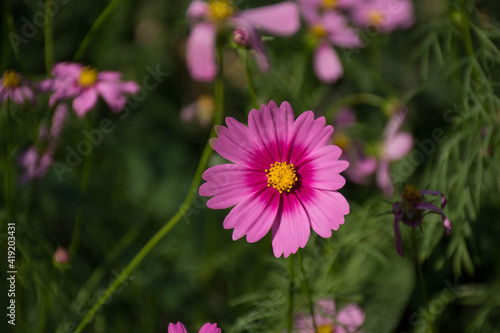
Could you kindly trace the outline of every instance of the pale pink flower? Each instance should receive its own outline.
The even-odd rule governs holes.
[[[399,225],[401,221],[405,224],[413,228],[421,225],[423,217],[428,214],[433,213],[441,215],[447,235],[451,230],[451,222],[441,210],[447,205],[447,200],[442,192],[429,190],[422,190],[420,191],[412,185],[407,185],[401,195],[401,201],[396,202],[393,206],[393,212],[395,215],[394,224],[394,228],[396,243],[396,248],[399,255],[403,258],[403,248]],[[432,204],[431,201],[425,200],[424,195],[441,196],[441,209]]]
[[[64,248],[60,247],[55,251],[54,255],[54,259],[56,263],[62,264],[67,263],[69,260],[69,254],[67,250]]]
[[[199,333],[221,333],[221,329],[217,327],[217,324],[206,323],[200,328]],[[168,333],[187,333],[187,331],[184,325],[180,322],[176,324],[170,323],[168,327]]]
[[[53,79],[47,79],[41,82],[40,88],[45,91],[53,91],[49,104],[53,106],[62,99],[73,98],[73,108],[79,117],[83,117],[89,110],[96,105],[99,94],[104,100],[113,112],[119,112],[125,107],[127,100],[126,94],[134,94],[139,91],[139,87],[134,81],[121,81],[121,73],[113,71],[104,71],[98,72],[95,68],[77,63],[62,62],[55,65],[52,70]]]
[[[16,103],[16,104],[23,105],[25,100],[28,100],[32,105],[36,105],[36,101],[31,82],[25,79],[18,73],[13,70],[6,70],[0,80],[0,104],[5,100],[9,99]]]
[[[207,2],[199,0],[193,0],[189,6],[186,14],[193,24],[187,43],[187,66],[192,78],[199,81],[213,81],[217,73],[216,52],[216,35],[220,28],[228,26],[240,31],[240,35],[245,34],[246,45],[255,51],[258,63],[262,70],[267,70],[269,66],[262,42],[257,30],[261,30],[279,36],[287,36],[296,33],[301,25],[296,4],[290,1],[283,2],[276,4],[253,9],[239,11],[229,0],[212,0]]]
[[[367,0],[363,1],[358,1],[356,5],[352,8],[351,13],[352,19],[355,24],[361,27],[370,28],[374,28],[383,32],[389,32],[398,29],[405,29],[411,27],[414,23],[413,5],[411,0]]]
[[[312,316],[299,315],[295,323],[298,333],[320,333],[324,332],[333,333],[344,333],[351,332],[362,333],[358,329],[361,327],[365,320],[365,314],[356,304],[352,303],[345,305],[337,314],[335,307],[335,303],[333,299],[319,299],[315,307],[315,322],[318,330],[315,332],[313,324]]]
[[[247,242],[257,242],[272,229],[272,244],[274,255],[279,258],[282,254],[286,257],[307,245],[311,228],[321,237],[327,238],[344,223],[344,215],[349,214],[349,205],[345,198],[337,191],[345,185],[345,180],[339,173],[347,168],[349,162],[338,160],[343,150],[334,145],[327,145],[333,132],[332,126],[325,126],[326,122],[324,116],[315,120],[313,111],[305,111],[295,121],[293,110],[288,102],[283,102],[279,108],[272,100],[268,105],[262,105],[260,110],[252,109],[249,114],[248,127],[230,117],[226,118],[227,127],[221,126],[217,127],[218,138],[211,139],[210,143],[214,150],[234,164],[223,164],[209,168],[202,176],[207,182],[200,187],[200,196],[214,196],[207,203],[208,208],[223,209],[234,207],[226,217],[223,226],[227,229],[234,229],[233,241],[246,235]]]

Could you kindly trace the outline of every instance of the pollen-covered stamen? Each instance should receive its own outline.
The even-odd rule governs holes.
[[[80,75],[78,81],[79,85],[84,86],[82,87],[87,87],[94,84],[97,81],[98,71],[94,68],[90,66],[86,66],[81,70]]]
[[[412,185],[407,185],[404,190],[401,196],[405,201],[410,202],[414,202],[420,200],[421,196],[421,195],[417,188]]]
[[[18,86],[20,82],[20,76],[13,70],[7,70],[4,72],[3,79],[3,83],[4,87],[9,88],[13,88]]]
[[[215,20],[216,21],[220,21],[225,19],[234,14],[235,10],[235,6],[229,1],[231,0],[213,0],[209,2],[210,14],[211,18]]]
[[[321,8],[325,10],[329,10],[334,9],[336,8],[338,4],[338,0],[323,0],[321,3]]]
[[[386,19],[385,14],[378,10],[371,10],[368,15],[368,21],[370,25],[378,28],[379,27],[384,23]]]
[[[334,331],[334,325],[332,324],[328,324],[324,325],[321,325],[317,327],[317,333],[333,333]]]
[[[315,24],[310,27],[310,33],[315,37],[319,39],[325,37],[327,34],[327,32],[324,26],[320,24]]]
[[[296,171],[293,164],[289,164],[285,162],[276,162],[273,164],[271,164],[271,168],[268,170],[264,170],[267,174],[268,182],[268,187],[273,187],[281,193],[285,191],[289,193],[298,180]]]

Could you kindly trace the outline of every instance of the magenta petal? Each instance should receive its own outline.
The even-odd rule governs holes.
[[[214,24],[206,22],[200,22],[193,27],[187,41],[187,64],[191,77],[196,80],[207,82],[213,81],[216,76],[217,72],[215,41],[217,30],[216,26]]]
[[[388,138],[384,144],[384,153],[386,158],[391,161],[399,160],[405,156],[411,151],[413,144],[413,137],[408,133],[401,133],[397,133],[390,138]]]
[[[335,308],[335,303],[333,299],[327,298],[329,299],[319,299],[317,302],[320,312],[320,314],[329,316],[331,317],[335,317],[336,313]]]
[[[120,81],[122,76],[123,75],[119,72],[113,71],[102,71],[98,73],[98,81]]]
[[[293,193],[282,195],[282,209],[281,214],[273,225],[272,228],[272,243],[274,256],[275,255],[278,259],[283,253],[285,258],[291,254],[296,253],[299,247],[301,248],[305,247],[309,238],[310,232],[309,218],[300,201]]]
[[[54,77],[63,77],[66,79],[78,79],[80,75],[81,71],[84,66],[82,64],[78,63],[64,62],[59,63],[55,64],[51,72]]]
[[[339,58],[337,54],[332,47],[324,43],[319,45],[316,49],[314,57],[314,68],[316,75],[320,81],[327,83],[332,83],[336,81],[343,76],[343,70],[342,65]]]
[[[248,23],[254,27],[276,35],[283,35],[283,36],[295,34],[300,27],[299,12],[296,4],[290,1],[287,1],[276,4],[242,11],[237,15],[237,18]]]
[[[122,94],[121,87],[121,83],[117,82],[107,82],[98,82],[95,87],[95,88],[108,105],[113,111],[120,111],[125,107],[126,103],[126,97]]]
[[[280,193],[273,188],[266,187],[261,191],[253,193],[234,207],[226,217],[223,224],[225,229],[229,229],[234,228],[233,236],[233,240],[237,240],[247,234],[247,242],[256,242],[266,235],[269,231],[275,220],[280,204]]]
[[[347,48],[351,48],[358,47],[362,46],[362,42],[356,31],[348,26],[348,21],[346,17],[338,12],[334,11],[328,11],[323,15],[322,19],[322,23],[328,32],[328,36],[330,40],[334,45]]]
[[[206,323],[200,328],[199,333],[221,333],[221,329],[217,327],[217,324]]]
[[[73,108],[77,114],[80,118],[84,116],[91,108],[95,106],[98,97],[97,92],[94,88],[90,87],[82,92],[82,93],[73,100]]]
[[[170,323],[168,327],[168,333],[187,333],[187,331],[184,326],[181,322],[179,322],[176,324]]]
[[[192,21],[195,21],[200,20],[206,17],[209,13],[210,9],[208,3],[204,1],[199,0],[195,0],[190,3],[190,4],[186,12],[186,17]]]
[[[445,196],[442,192],[438,191],[426,190],[422,190],[419,192],[423,195],[428,195],[441,196],[441,208],[444,209],[448,202]]]
[[[448,235],[451,230],[451,225],[450,221],[442,211],[437,207],[429,203],[423,202],[419,202],[421,203],[416,203],[414,206],[415,209],[423,210],[427,210],[440,214],[443,220],[443,224]]]
[[[63,124],[65,120],[69,110],[68,106],[64,103],[59,103],[56,108],[52,119],[52,123],[51,127],[50,134],[52,138],[58,138],[62,130]]]
[[[365,313],[355,304],[351,303],[346,305],[339,313],[337,317],[338,322],[340,322],[349,332],[353,332],[363,324],[365,320]]]

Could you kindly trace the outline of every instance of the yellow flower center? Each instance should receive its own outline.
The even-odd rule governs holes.
[[[94,84],[97,81],[98,71],[94,68],[90,66],[86,66],[82,69],[78,82],[82,87],[87,87]]]
[[[371,10],[368,15],[368,20],[369,24],[375,27],[379,27],[384,23],[386,19],[385,15],[381,11],[375,10]]]
[[[338,4],[338,0],[323,0],[321,4],[321,8],[327,10],[331,9],[335,9],[336,8]]]
[[[210,14],[212,18],[216,21],[221,21],[234,14],[235,10],[235,8],[230,1],[231,0],[213,0],[209,2]]]
[[[420,199],[421,195],[417,188],[412,185],[407,185],[404,190],[401,196],[406,201],[416,201]]]
[[[20,82],[20,78],[18,74],[13,70],[8,70],[4,72],[3,81],[3,83],[4,87],[9,88],[13,88],[18,86]]]
[[[327,32],[324,26],[320,24],[315,24],[310,27],[310,33],[315,37],[319,39],[325,37],[327,34]]]
[[[273,164],[271,164],[271,168],[268,170],[264,170],[267,174],[268,182],[268,187],[273,187],[281,193],[285,191],[289,193],[298,180],[296,171],[293,164],[289,164],[285,162],[276,162]]]
[[[342,133],[340,133],[336,135],[334,139],[334,144],[336,145],[343,150],[344,150],[349,146],[350,140],[348,136]]]
[[[326,325],[322,325],[317,328],[317,333],[332,333],[334,332],[334,328],[333,324],[329,325],[328,324]]]

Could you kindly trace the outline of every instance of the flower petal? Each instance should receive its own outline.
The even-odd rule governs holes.
[[[393,161],[401,159],[411,151],[413,144],[413,139],[412,135],[408,133],[404,133],[400,132],[389,138],[384,143],[384,152],[385,156],[388,160]]]
[[[414,206],[415,209],[424,210],[428,210],[436,213],[441,215],[446,232],[449,234],[451,230],[451,225],[450,221],[442,211],[437,207],[429,203],[425,202],[419,202],[421,203],[416,203]]]
[[[337,54],[332,47],[324,43],[322,43],[316,48],[314,58],[314,67],[315,73],[319,80],[326,83],[332,83],[336,81],[343,76],[343,70],[342,65],[339,58]]]
[[[77,114],[80,118],[82,117],[96,104],[98,95],[97,96],[97,91],[93,88],[92,87],[85,90],[78,96],[73,100],[73,108]]]
[[[333,299],[329,298],[327,299],[320,299],[317,301],[317,305],[319,308],[319,314],[328,316],[333,317],[335,317],[336,313],[335,308],[335,302]]]
[[[285,36],[295,34],[300,27],[299,11],[297,6],[294,2],[286,1],[277,4],[241,11],[237,16],[237,18],[248,23],[254,27],[276,35],[281,35]]]
[[[217,327],[217,324],[206,323],[200,328],[199,333],[221,333],[221,329]]]
[[[190,4],[186,12],[186,15],[188,19],[194,22],[198,20],[200,20],[204,18],[208,15],[210,10],[209,5],[207,2],[199,0],[195,0],[190,3]]]
[[[295,194],[291,193],[282,195],[282,207],[281,212],[272,227],[272,243],[274,255],[278,258],[283,254],[286,259],[291,253],[296,253],[299,247],[302,248],[306,246],[310,233],[310,228],[309,219],[300,201]]]
[[[176,324],[170,323],[168,327],[168,333],[187,333],[187,331],[184,326],[181,322],[179,322]]]
[[[338,322],[340,322],[349,332],[353,332],[363,324],[365,320],[365,314],[355,303],[350,303],[345,306],[339,313],[337,317]]]
[[[217,65],[215,59],[216,55],[215,46],[217,29],[214,24],[206,22],[200,22],[193,27],[187,41],[187,63],[188,69],[192,78],[199,81],[210,82],[216,77],[217,71]]]
[[[348,26],[348,21],[346,17],[338,12],[334,11],[328,11],[323,15],[322,19],[322,23],[326,30],[327,30],[330,41],[335,45],[346,48],[351,48],[358,47],[362,46],[362,42],[356,31]]]
[[[96,84],[95,88],[108,105],[113,112],[121,111],[125,107],[127,100],[123,94],[121,88],[121,82],[115,82],[103,81]]]

